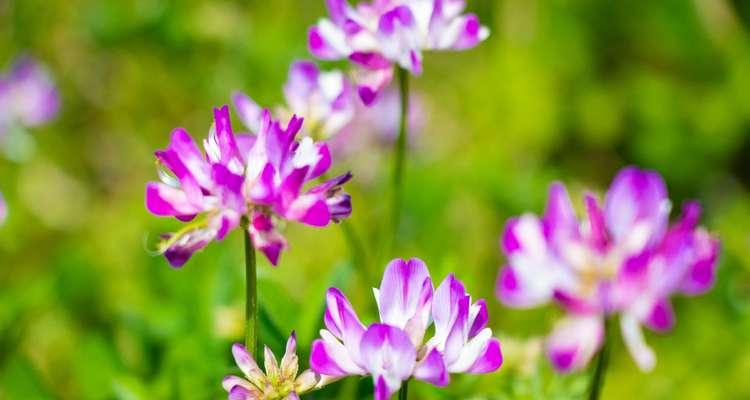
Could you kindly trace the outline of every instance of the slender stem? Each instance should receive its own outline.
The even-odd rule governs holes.
[[[257,326],[258,313],[257,300],[257,287],[256,254],[252,238],[247,230],[243,229],[245,257],[246,291],[245,316],[245,345],[248,350],[253,356],[257,356],[258,331]],[[246,223],[242,226],[246,228]]]
[[[370,283],[369,279],[373,278],[367,260],[364,246],[352,224],[348,220],[340,221],[340,225],[350,251],[352,259],[352,265],[356,268],[361,268],[365,275],[365,277]]]
[[[604,382],[609,359],[609,354],[611,346],[610,334],[611,318],[606,318],[604,325],[605,332],[604,333],[603,345],[597,356],[597,359],[593,375],[590,382],[589,391],[589,400],[598,400],[604,385]]]
[[[404,167],[406,148],[408,134],[407,130],[408,126],[409,100],[409,75],[408,71],[401,67],[397,67],[397,72],[399,84],[400,100],[400,116],[398,137],[395,144],[395,148],[393,172],[392,182],[393,188],[392,221],[393,227],[393,237],[390,239],[394,241],[399,229],[402,202],[402,198]]]
[[[399,394],[398,399],[401,400],[407,400],[408,396],[408,385],[409,381],[407,380],[405,381],[404,381],[399,391]]]

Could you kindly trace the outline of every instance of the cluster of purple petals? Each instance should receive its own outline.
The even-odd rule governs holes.
[[[320,331],[321,338],[313,342],[310,359],[311,370],[319,374],[335,378],[353,375],[373,376],[375,397],[379,400],[387,399],[400,388],[403,381],[413,378],[439,386],[447,386],[451,373],[468,373],[477,374],[493,372],[503,363],[499,340],[493,337],[491,329],[487,327],[488,317],[485,300],[473,302],[462,283],[451,274],[434,290],[427,266],[421,260],[415,258],[407,260],[394,259],[387,267],[380,286],[374,293],[381,321],[366,326],[361,322],[347,298],[336,288],[329,289],[326,297],[327,307],[324,319],[326,328]],[[430,325],[434,325],[434,336],[425,341],[425,335]]]
[[[255,247],[263,253],[273,265],[277,264],[281,251],[287,247],[287,242],[278,229],[280,222],[287,220],[320,227],[347,217],[351,212],[351,198],[340,188],[352,175],[344,174],[305,189],[310,182],[322,176],[331,167],[331,157],[327,145],[315,142],[309,137],[296,139],[304,120],[293,115],[285,127],[271,118],[267,110],[262,110],[256,135],[233,133],[228,106],[214,110],[214,122],[203,144],[203,153],[184,129],[174,129],[169,147],[155,153],[160,166],[160,182],[149,182],[146,191],[146,207],[154,215],[174,217],[188,224],[181,231],[165,235],[161,249],[172,266],[180,267],[196,252],[214,240],[221,240],[232,230],[238,227],[244,218]]]
[[[473,47],[490,35],[488,29],[482,26],[475,14],[464,14],[465,0],[373,0],[352,6],[345,0],[326,0],[329,17],[322,19],[308,32],[308,47],[312,54],[321,59],[328,60],[348,59],[360,68],[356,76],[358,93],[365,104],[371,104],[392,79],[394,64],[416,75],[422,74],[422,52],[426,50],[461,50]]]
[[[284,97],[286,104],[278,109],[277,115],[286,117],[297,114],[305,119],[304,135],[315,138],[328,139],[339,133],[354,118],[355,104],[352,84],[340,70],[322,71],[314,62],[304,61],[294,61],[290,67],[288,78],[283,88]],[[245,127],[252,133],[258,133],[262,120],[262,108],[246,94],[237,91],[233,96],[233,102]]]
[[[17,60],[6,74],[0,74],[0,138],[13,126],[34,127],[43,124],[55,117],[59,109],[60,103],[59,96],[55,85],[47,71],[37,62],[29,57],[22,57]]]
[[[581,221],[576,216],[565,187],[559,183],[552,184],[545,213],[542,217],[526,214],[508,221],[501,243],[509,264],[500,271],[496,291],[500,300],[508,306],[527,308],[550,302],[558,303],[567,313],[547,340],[547,354],[554,366],[562,372],[584,368],[603,343],[605,318],[618,313],[623,340],[640,369],[649,370],[655,366],[655,356],[643,339],[642,325],[659,333],[672,329],[675,319],[669,298],[675,294],[698,295],[708,290],[714,282],[719,241],[698,224],[701,209],[696,202],[687,202],[677,222],[669,226],[670,203],[664,181],[658,173],[628,166],[620,171],[606,194],[603,208],[594,194],[584,194],[584,206],[587,217]]]

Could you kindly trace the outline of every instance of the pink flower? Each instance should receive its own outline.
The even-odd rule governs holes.
[[[290,67],[288,78],[283,90],[286,104],[278,108],[277,114],[287,117],[293,115],[302,116],[306,122],[303,134],[313,138],[328,139],[338,134],[352,119],[354,115],[354,98],[351,84],[341,71],[335,70],[327,72],[321,71],[316,64],[310,61],[295,61]],[[261,109],[251,98],[240,92],[236,92],[233,96],[233,101],[245,126],[253,133],[257,133],[260,128],[261,120]]]
[[[607,193],[603,210],[594,195],[588,193],[583,197],[588,219],[578,221],[564,186],[558,183],[552,185],[546,212],[541,219],[529,213],[509,220],[501,242],[509,264],[502,269],[497,284],[497,294],[501,301],[512,307],[532,307],[554,301],[563,307],[569,314],[548,339],[548,355],[557,369],[567,371],[583,368],[599,349],[603,336],[603,318],[619,313],[622,334],[628,348],[641,369],[650,370],[655,365],[655,357],[643,340],[641,324],[660,332],[670,329],[674,321],[669,298],[678,293],[693,295],[705,292],[713,283],[718,252],[718,241],[697,224],[700,212],[698,204],[691,202],[685,205],[682,218],[671,227],[667,226],[670,206],[664,181],[657,173],[628,167],[617,175]]]
[[[338,289],[330,288],[327,295],[327,307],[324,320],[326,329],[321,330],[321,338],[313,343],[310,362],[312,370],[320,374],[335,377],[352,375],[373,376],[376,399],[387,399],[400,388],[402,382],[412,377],[439,386],[448,385],[450,373],[488,373],[497,370],[502,362],[499,341],[491,336],[493,332],[487,327],[487,311],[483,300],[473,303],[460,282],[450,274],[435,292],[425,264],[420,259],[401,260],[392,260],[386,269],[380,288],[373,289],[381,320],[366,327],[361,322],[346,297]],[[435,336],[425,342],[424,337],[433,319],[435,323]]]
[[[361,68],[357,78],[359,94],[365,104],[373,103],[378,94],[392,79],[392,66],[395,64],[418,76],[422,70],[422,50],[461,50],[473,47],[489,36],[489,30],[481,25],[475,14],[463,14],[465,4],[463,0],[374,0],[370,2],[362,2],[353,7],[345,0],[326,0],[330,18],[321,19],[308,33],[308,47],[312,54],[321,59],[330,60],[347,58]]]
[[[308,136],[297,142],[296,136],[302,125],[302,119],[293,116],[285,129],[264,110],[261,114],[261,121],[257,135],[234,135],[231,127],[228,106],[214,110],[214,123],[204,144],[204,156],[184,129],[175,129],[169,148],[156,152],[157,160],[167,170],[160,170],[161,181],[147,184],[146,205],[149,211],[158,216],[171,216],[190,223],[176,234],[167,234],[160,248],[172,266],[180,267],[196,252],[214,240],[221,240],[245,219],[255,247],[264,253],[272,264],[276,266],[281,251],[288,246],[277,228],[279,220],[290,220],[313,226],[321,227],[346,217],[351,213],[351,198],[341,190],[341,185],[350,179],[351,174],[345,174],[305,189],[306,184],[324,174],[331,165],[330,153],[326,145],[313,142]]]

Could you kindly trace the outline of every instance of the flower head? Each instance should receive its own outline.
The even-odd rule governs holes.
[[[307,121],[302,134],[315,138],[327,139],[336,135],[350,122],[354,115],[354,101],[352,85],[341,71],[335,70],[327,72],[320,70],[316,64],[310,61],[295,61],[290,67],[288,78],[283,90],[286,104],[278,108],[278,114],[284,116],[297,115],[303,117]],[[233,101],[243,123],[251,132],[256,133],[260,130],[261,120],[261,109],[251,98],[240,92],[236,92],[233,96]]]
[[[265,372],[261,370],[256,362],[243,345],[235,343],[232,347],[232,352],[236,363],[245,377],[231,375],[226,377],[222,383],[223,388],[229,393],[228,398],[232,400],[297,400],[299,395],[320,388],[324,383],[322,377],[309,370],[304,371],[298,375],[299,366],[296,351],[296,334],[292,332],[286,344],[286,351],[279,364],[273,352],[266,346],[264,350],[264,366]]]
[[[204,247],[213,240],[221,240],[244,220],[255,247],[264,253],[272,264],[276,266],[281,251],[288,245],[277,228],[281,220],[289,220],[320,227],[347,217],[351,212],[351,198],[340,188],[352,175],[345,174],[305,189],[306,184],[324,174],[331,165],[331,155],[326,145],[313,142],[308,136],[299,141],[295,139],[302,125],[302,119],[293,116],[286,127],[272,120],[267,110],[261,111],[261,122],[257,135],[235,135],[232,130],[228,106],[214,110],[214,122],[204,143],[204,156],[184,129],[175,129],[169,148],[156,152],[157,161],[167,170],[160,170],[161,181],[147,184],[146,205],[149,211],[158,216],[171,216],[190,223],[176,234],[166,234],[160,248],[172,265],[178,267],[184,264],[194,252]]]
[[[57,114],[59,107],[59,96],[56,88],[49,74],[40,64],[30,57],[21,57],[13,65],[8,73],[0,76],[0,136],[13,125],[24,127],[32,127],[40,125],[50,120]]]
[[[643,340],[641,324],[658,332],[669,331],[674,321],[669,298],[678,293],[693,295],[707,291],[713,283],[718,252],[718,241],[697,224],[700,212],[698,204],[691,201],[685,205],[682,217],[674,226],[668,227],[670,205],[665,184],[658,173],[627,167],[616,176],[606,196],[603,209],[594,195],[585,194],[584,202],[587,218],[579,223],[564,185],[557,183],[552,185],[546,212],[541,218],[528,214],[509,220],[501,244],[509,265],[502,269],[497,284],[497,295],[505,304],[516,307],[531,307],[554,301],[563,307],[569,314],[559,325],[547,341],[548,356],[559,371],[566,371],[583,368],[602,345],[604,317],[620,313],[620,323],[624,341],[641,369],[648,370],[654,367],[655,357]]]
[[[321,338],[313,343],[310,363],[313,371],[330,377],[341,377],[351,375],[373,376],[376,399],[387,399],[400,388],[402,382],[412,377],[439,386],[448,385],[450,373],[486,373],[495,371],[502,363],[499,341],[491,336],[493,332],[487,327],[487,314],[483,299],[474,304],[460,282],[450,274],[435,292],[427,267],[421,260],[415,258],[407,261],[398,259],[388,265],[379,288],[374,291],[381,321],[366,326],[361,322],[346,297],[336,288],[329,289],[326,299],[327,307],[324,319],[326,329],[320,330]],[[424,337],[434,319],[436,336],[425,341]]]
[[[422,74],[422,50],[461,50],[471,48],[489,36],[489,30],[481,25],[475,14],[464,14],[465,0],[375,0],[352,6],[345,0],[326,0],[330,18],[321,19],[308,33],[308,46],[312,54],[319,58],[327,60],[347,58],[361,68],[357,81],[359,95],[366,104],[372,103],[380,90],[392,80],[392,66],[396,64],[416,75]]]

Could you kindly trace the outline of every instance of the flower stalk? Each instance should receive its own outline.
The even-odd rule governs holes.
[[[246,218],[243,218],[243,228],[245,263],[246,292],[245,315],[245,346],[253,357],[257,356],[258,330],[257,319],[258,315],[257,294],[257,280],[256,253],[252,238],[247,229],[248,222]]]
[[[392,201],[392,210],[393,237],[391,240],[395,242],[395,238],[399,229],[403,192],[403,181],[406,147],[408,134],[407,130],[409,107],[409,72],[405,69],[401,67],[397,67],[397,72],[399,84],[400,104],[400,108],[399,131],[395,145],[394,164],[393,168],[392,187],[393,200]]]
[[[407,400],[408,396],[408,386],[409,382],[408,380],[404,382],[403,382],[402,386],[399,391],[398,399],[401,400]]]
[[[604,385],[604,381],[609,360],[609,354],[611,346],[611,338],[609,333],[611,326],[611,317],[605,319],[604,336],[602,347],[597,356],[597,359],[594,371],[589,386],[589,400],[598,400]]]

